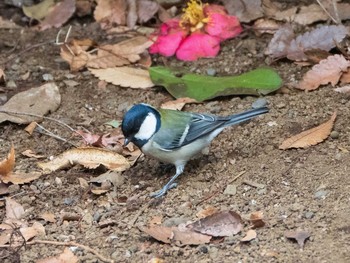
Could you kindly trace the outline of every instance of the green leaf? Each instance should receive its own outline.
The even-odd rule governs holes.
[[[267,94],[279,89],[282,83],[282,80],[278,74],[271,68],[262,68],[256,69],[238,76],[216,77],[193,74],[185,74],[178,70],[173,70],[163,67],[151,67],[149,70],[152,82],[156,85],[164,86],[170,94],[176,98],[188,97],[200,101],[211,99],[219,96],[236,95],[254,95]]]

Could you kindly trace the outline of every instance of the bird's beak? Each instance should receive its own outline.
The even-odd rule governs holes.
[[[124,147],[127,146],[130,141],[128,138],[125,138],[124,143],[123,147],[124,145]]]

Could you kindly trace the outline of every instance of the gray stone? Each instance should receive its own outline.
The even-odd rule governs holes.
[[[235,195],[237,192],[237,186],[234,184],[229,184],[231,185],[227,185],[226,189],[225,189],[223,194],[228,195]]]
[[[264,98],[260,98],[258,99],[252,103],[252,108],[256,109],[257,108],[265,107],[267,104],[267,100]]]

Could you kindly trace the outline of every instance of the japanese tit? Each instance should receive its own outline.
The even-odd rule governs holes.
[[[155,158],[162,162],[175,165],[176,169],[176,173],[164,187],[159,191],[150,196],[161,197],[171,188],[176,186],[175,180],[179,175],[183,173],[186,163],[208,146],[215,137],[226,127],[243,122],[257,116],[268,112],[268,108],[264,107],[250,110],[225,117],[216,116],[207,114],[201,114],[163,109],[157,109],[149,105],[141,103],[133,106],[125,115],[122,122],[122,131],[125,137],[125,145],[132,142],[141,149],[144,154]]]

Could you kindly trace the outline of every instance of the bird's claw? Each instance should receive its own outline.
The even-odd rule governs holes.
[[[166,185],[160,190],[156,192],[150,194],[151,197],[155,198],[159,198],[163,196],[167,193],[167,191],[173,188],[176,188],[177,187],[177,183],[173,183],[169,185]]]

